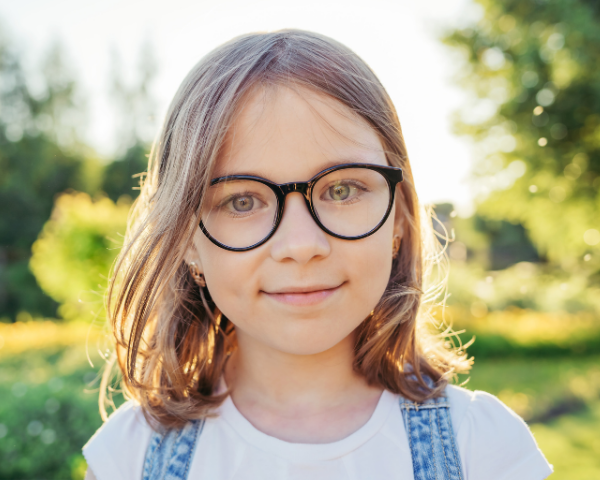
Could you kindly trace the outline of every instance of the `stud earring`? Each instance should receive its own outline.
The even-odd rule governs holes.
[[[393,238],[393,252],[392,257],[393,259],[397,258],[400,249],[401,243],[401,237],[397,235],[396,234]]]
[[[206,287],[206,282],[202,273],[201,273],[199,268],[195,262],[190,262],[189,266],[190,274],[191,274],[193,278],[195,283],[202,288]]]

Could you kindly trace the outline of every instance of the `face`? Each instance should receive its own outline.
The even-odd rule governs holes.
[[[401,220],[396,218],[394,209],[382,227],[369,237],[357,240],[343,240],[328,235],[313,221],[300,192],[287,195],[283,216],[276,232],[266,243],[252,250],[241,252],[228,251],[215,245],[198,229],[194,239],[196,249],[188,251],[187,260],[196,262],[204,274],[210,294],[218,307],[235,325],[237,334],[270,348],[291,354],[306,355],[324,352],[347,338],[375,307],[384,292],[391,274],[393,235],[402,235]],[[354,162],[388,165],[378,136],[363,119],[332,98],[301,88],[276,87],[256,90],[248,95],[229,132],[213,177],[237,174],[255,175],[279,183],[306,181],[321,171],[337,164]]]

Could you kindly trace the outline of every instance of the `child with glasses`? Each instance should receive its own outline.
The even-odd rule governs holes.
[[[108,480],[344,479],[487,480],[545,479],[552,471],[524,422],[492,395],[449,385],[456,373],[468,372],[471,362],[462,352],[447,348],[443,338],[428,331],[425,303],[444,287],[434,279],[435,268],[444,268],[445,256],[433,232],[430,213],[419,205],[399,121],[389,96],[369,67],[348,48],[326,37],[300,30],[240,36],[216,49],[198,63],[183,82],[170,107],[160,136],[151,153],[148,174],[136,203],[108,293],[108,309],[116,343],[116,360],[129,401],[112,414],[84,448],[89,479]]]

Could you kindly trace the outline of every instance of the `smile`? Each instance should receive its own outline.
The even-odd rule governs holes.
[[[310,306],[319,304],[332,296],[339,290],[343,284],[333,287],[329,287],[323,286],[288,288],[273,292],[262,292],[270,298],[284,304],[298,306]]]

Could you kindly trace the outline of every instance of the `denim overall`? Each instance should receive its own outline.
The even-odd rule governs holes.
[[[414,480],[463,480],[460,458],[455,442],[451,421],[448,401],[444,396],[416,404],[401,397],[400,406],[410,445],[414,475]],[[196,442],[203,429],[204,420],[189,421],[183,428],[169,430],[165,433],[153,433],[147,450],[143,472],[143,480],[187,480]]]

